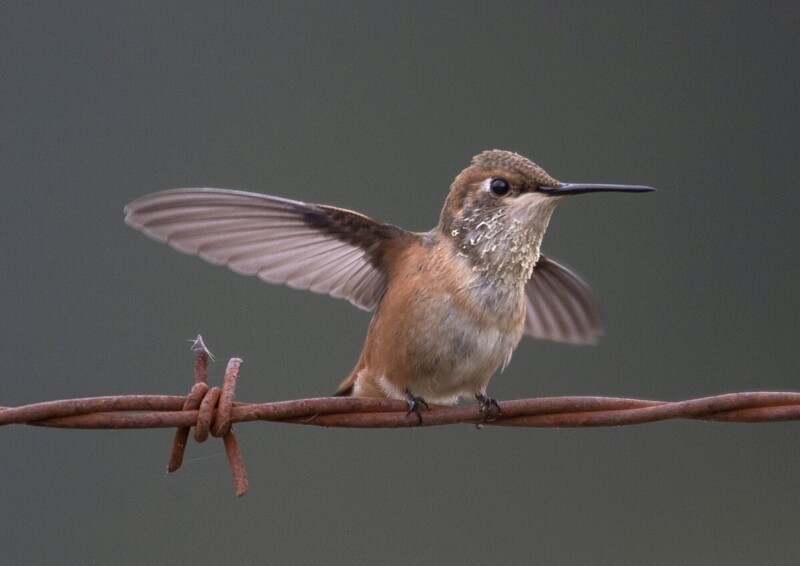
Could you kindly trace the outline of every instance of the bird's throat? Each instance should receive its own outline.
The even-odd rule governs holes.
[[[509,207],[500,209],[489,215],[466,215],[456,228],[452,228],[448,236],[454,239],[458,254],[466,258],[475,274],[491,283],[516,286],[525,284],[529,279],[540,254],[541,242],[556,203],[541,205],[520,210]]]

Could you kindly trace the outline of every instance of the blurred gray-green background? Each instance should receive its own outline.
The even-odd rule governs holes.
[[[262,283],[176,252],[123,225],[124,204],[154,190],[185,186],[238,188],[347,207],[416,231],[434,226],[451,180],[479,150],[503,147],[527,155],[561,180],[652,184],[660,191],[649,195],[591,195],[564,202],[554,216],[543,250],[587,277],[604,307],[607,335],[593,348],[523,340],[506,372],[495,377],[489,391],[498,398],[588,394],[676,400],[737,390],[797,390],[799,373],[800,9],[797,2],[307,3],[109,3],[3,2],[0,31],[0,405],[120,393],[184,394],[192,382],[188,339],[201,332],[218,359],[211,373],[218,380],[229,356],[245,359],[237,398],[256,402],[328,395],[357,360],[370,316],[346,302]],[[333,430],[253,423],[237,427],[252,486],[245,498],[235,499],[220,441],[189,445],[185,466],[174,476],[164,473],[172,431],[79,431],[14,427],[0,429],[0,549],[5,563],[294,563],[793,564],[800,560],[800,423],[752,425],[676,421],[627,428],[554,430],[454,427],[406,430]]]

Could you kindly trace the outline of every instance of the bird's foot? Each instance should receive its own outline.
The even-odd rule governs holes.
[[[416,413],[419,420],[419,424],[422,425],[423,421],[420,409],[420,405],[424,405],[426,409],[430,410],[428,403],[420,396],[415,396],[409,392],[411,391],[406,390],[405,394],[405,398],[408,405],[407,415],[412,413],[412,412]]]
[[[502,411],[497,400],[480,392],[475,394],[475,399],[478,401],[480,410],[479,409],[480,414],[484,415],[484,421],[492,421],[502,414]],[[494,411],[496,408],[496,414]]]

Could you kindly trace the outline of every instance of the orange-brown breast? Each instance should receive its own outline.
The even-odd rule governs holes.
[[[387,249],[389,272],[389,287],[371,323],[362,356],[352,375],[343,383],[353,383],[355,395],[401,397],[406,390],[435,402],[452,402],[459,394],[470,395],[483,390],[492,374],[509,356],[521,336],[524,318],[524,298],[521,290],[509,290],[499,294],[486,292],[476,287],[476,276],[463,257],[457,256],[450,241],[440,241],[434,245],[426,244],[420,239],[406,245]]]

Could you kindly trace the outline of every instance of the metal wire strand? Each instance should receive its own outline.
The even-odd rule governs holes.
[[[176,428],[167,470],[174,473],[182,463],[190,428],[195,427],[195,441],[204,442],[209,435],[223,439],[237,495],[242,496],[249,487],[241,453],[231,426],[236,423],[258,420],[344,428],[391,428],[459,424],[530,427],[587,427],[633,425],[673,419],[691,419],[730,422],[767,422],[800,420],[800,392],[740,392],[675,402],[587,396],[535,398],[500,402],[489,416],[477,406],[431,406],[429,410],[423,410],[421,423],[416,414],[409,414],[406,401],[388,399],[335,397],[315,398],[257,404],[233,402],[242,359],[232,358],[227,365],[222,387],[209,387],[207,383],[209,352],[199,335],[195,343],[195,383],[187,396],[147,395],[125,395],[71,399],[38,403],[12,408],[0,407],[0,425],[21,424],[50,427],[93,429]]]

